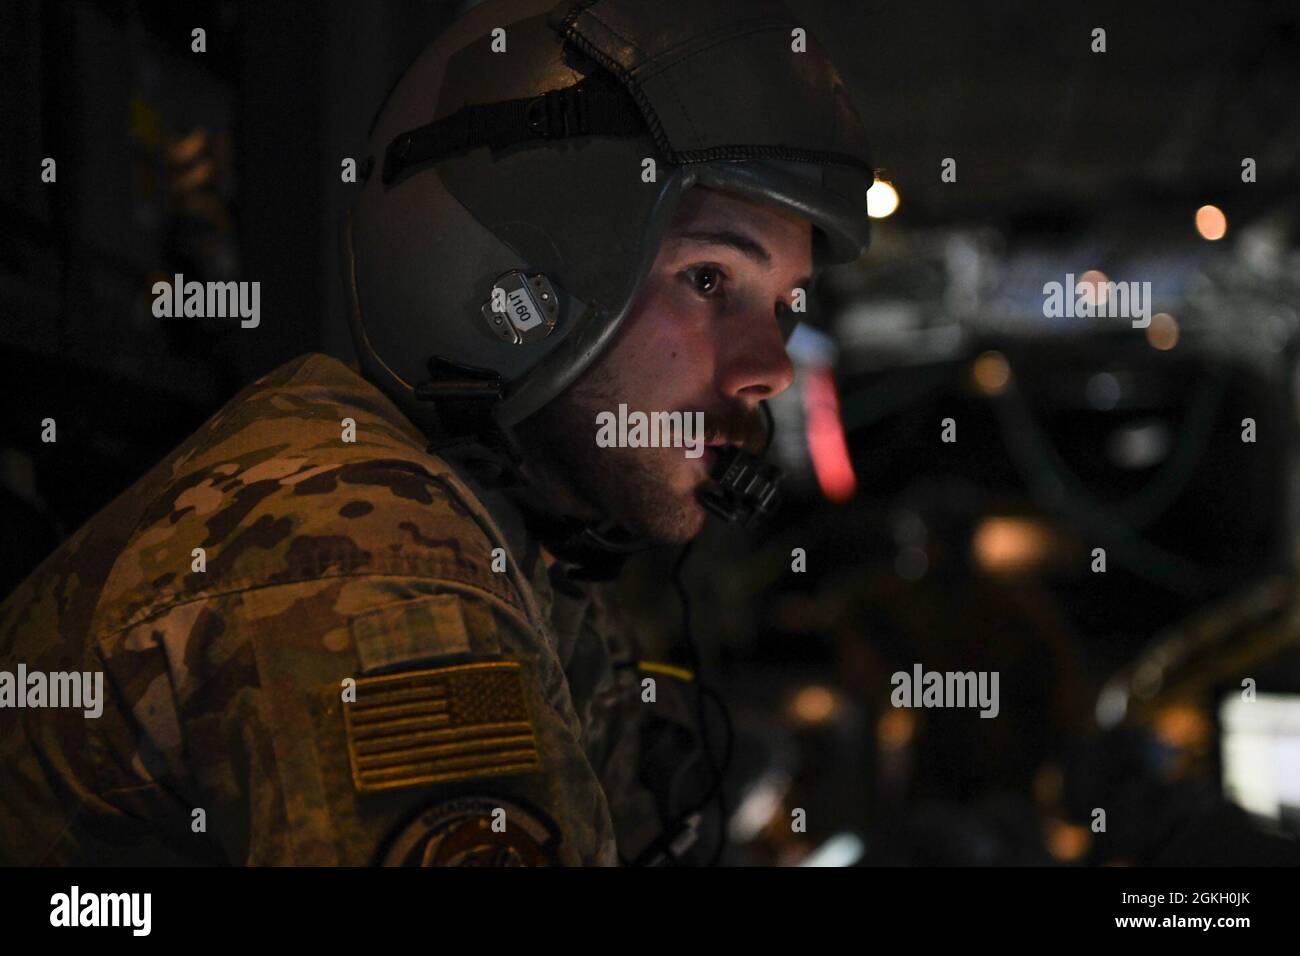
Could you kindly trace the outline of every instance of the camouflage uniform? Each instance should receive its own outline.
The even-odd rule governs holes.
[[[595,586],[574,584],[557,565],[549,571],[515,511],[467,484],[379,391],[335,359],[308,354],[249,387],[63,545],[0,608],[0,670],[103,671],[103,716],[88,720],[79,709],[0,710],[0,862],[330,864],[488,862],[613,864],[649,843],[667,815],[666,785],[646,773],[649,759],[668,769],[688,756],[689,686],[658,674],[659,702],[642,704],[640,658]],[[342,440],[345,418],[355,420],[355,442]],[[206,569],[194,571],[194,548],[205,549]]]

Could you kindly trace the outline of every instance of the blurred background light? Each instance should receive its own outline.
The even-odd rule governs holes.
[[[1226,215],[1216,206],[1207,204],[1198,209],[1195,216],[1196,229],[1199,235],[1206,240],[1215,241],[1223,238],[1227,230]]]
[[[869,217],[877,219],[885,218],[893,214],[899,206],[900,200],[899,194],[893,185],[883,180],[876,180],[867,192],[867,209]]]

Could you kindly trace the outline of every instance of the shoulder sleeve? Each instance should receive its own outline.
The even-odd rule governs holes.
[[[581,732],[555,652],[512,605],[480,588],[453,581],[361,574],[245,590],[178,607],[150,625],[167,653],[175,725],[195,797],[207,819],[206,841],[216,840],[230,861],[253,864],[596,865],[616,863],[612,823],[602,788],[581,746]]]

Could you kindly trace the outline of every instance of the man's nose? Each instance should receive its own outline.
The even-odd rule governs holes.
[[[719,333],[724,339],[719,345],[718,353],[722,359],[718,367],[719,388],[725,395],[746,398],[754,402],[773,397],[789,388],[794,379],[794,368],[785,347],[785,340],[773,311],[768,311],[765,316],[748,312],[734,316],[734,321],[720,324]]]

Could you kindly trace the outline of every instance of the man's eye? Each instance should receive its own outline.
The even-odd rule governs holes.
[[[691,281],[692,287],[696,293],[705,298],[716,298],[723,283],[724,275],[721,269],[713,266],[700,266],[685,270],[685,273]]]

